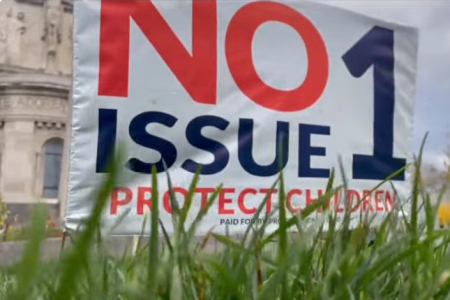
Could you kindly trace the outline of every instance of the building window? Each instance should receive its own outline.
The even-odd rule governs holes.
[[[52,138],[45,143],[43,148],[44,152],[43,192],[43,198],[48,199],[57,199],[59,195],[60,182],[62,163],[64,141],[60,138]]]

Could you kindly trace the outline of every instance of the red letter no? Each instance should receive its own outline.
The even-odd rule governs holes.
[[[152,2],[148,0],[103,0],[101,4],[100,49],[100,64],[98,94],[104,96],[127,97],[129,84],[130,28],[131,19],[133,19],[179,81],[194,100],[199,103],[216,104],[217,78],[217,16],[216,1],[193,1],[193,16],[192,55],[188,51]]]
[[[246,96],[261,106],[277,111],[290,112],[298,111],[308,108],[318,101],[325,88],[328,78],[328,55],[324,42],[315,26],[305,17],[297,11],[281,3],[265,1],[248,3],[240,9],[233,17],[228,28],[225,47],[228,65],[231,73],[237,85]],[[268,21],[277,21],[290,26],[297,31],[302,38],[306,47],[308,59],[308,70],[306,78],[302,85],[292,91],[282,91],[269,86],[260,79],[253,64],[252,51],[252,44],[254,35],[259,26]]]
[[[226,36],[225,49],[227,62],[231,73],[237,85],[245,95],[256,103],[269,109],[286,112],[300,111],[314,105],[324,91],[328,78],[328,56],[324,42],[314,25],[300,13],[284,4],[266,1],[247,3],[235,14],[230,22]],[[207,104],[215,104],[217,95],[217,4],[215,0],[193,0],[192,56],[184,46],[155,6],[150,0],[103,0],[101,9],[100,48],[99,95],[123,97],[128,97],[129,75],[130,19],[133,19],[195,102]],[[306,46],[308,58],[308,70],[306,78],[302,85],[291,91],[278,90],[265,84],[257,74],[252,57],[252,45],[253,37],[258,27],[267,21],[278,21],[290,26],[298,32]]]

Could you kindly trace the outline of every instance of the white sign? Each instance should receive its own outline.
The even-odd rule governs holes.
[[[342,157],[350,190],[347,199],[337,196],[330,201],[330,209],[340,214],[350,206],[354,215],[365,213],[382,216],[392,209],[396,201],[407,200],[409,185],[404,172],[393,179],[398,195],[387,184],[372,192],[372,188],[410,161],[418,38],[416,29],[382,21],[326,5],[301,1],[159,1],[137,0],[93,1],[75,1],[73,112],[69,189],[65,226],[72,230],[88,217],[99,187],[106,177],[108,159],[120,143],[126,146],[126,164],[119,166],[120,179],[110,198],[111,202],[104,214],[104,224],[114,224],[126,210],[131,212],[113,233],[120,234],[139,234],[145,216],[152,208],[150,174],[153,165],[158,171],[161,217],[168,231],[173,231],[167,180],[163,162],[167,165],[177,198],[181,206],[198,166],[203,165],[189,221],[194,218],[217,186],[223,183],[223,189],[199,229],[201,235],[215,225],[218,232],[224,232],[227,224],[231,233],[240,233],[252,222],[254,213],[276,179],[281,162],[286,182],[286,209],[293,215],[315,200],[325,188],[332,168],[338,168],[338,157]],[[278,205],[278,191],[273,191],[263,213],[268,214]],[[270,221],[269,230],[277,228],[276,214]]]

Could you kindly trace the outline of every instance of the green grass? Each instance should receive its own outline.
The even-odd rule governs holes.
[[[191,226],[184,225],[189,207],[174,209],[173,215],[176,234],[168,238],[158,225],[158,208],[155,204],[150,221],[151,234],[148,244],[141,245],[135,256],[127,255],[121,258],[112,258],[102,245],[97,225],[108,198],[108,192],[115,182],[112,175],[99,192],[99,198],[84,231],[77,235],[73,245],[64,252],[59,260],[51,263],[42,263],[39,258],[38,250],[45,237],[45,209],[38,209],[34,215],[31,237],[27,242],[21,263],[4,270],[0,277],[0,299],[28,300],[55,299],[67,300],[72,299],[94,300],[156,299],[241,300],[260,299],[274,300],[281,299],[323,299],[330,300],[359,299],[363,300],[376,299],[384,300],[395,299],[415,300],[450,299],[450,280],[446,280],[450,267],[450,231],[435,230],[436,207],[431,205],[430,196],[419,191],[420,168],[416,168],[414,185],[411,193],[409,217],[398,220],[392,213],[377,230],[376,240],[372,246],[367,245],[368,224],[364,222],[357,228],[349,229],[349,215],[345,215],[343,224],[337,224],[336,219],[330,214],[328,231],[307,229],[302,220],[326,203],[328,197],[339,188],[344,194],[347,186],[335,187],[332,176],[327,187],[327,193],[298,216],[289,217],[280,209],[280,227],[274,234],[264,234],[264,226],[257,228],[249,227],[244,237],[237,239],[211,234],[204,238],[215,239],[223,245],[223,251],[207,254],[202,249],[202,243],[195,242],[196,225],[202,216]],[[282,175],[277,183],[280,194],[280,207],[284,207],[283,185],[284,181]],[[161,254],[161,234],[164,238],[165,251]],[[153,199],[157,198],[158,190],[153,188]],[[151,186],[157,186],[154,173]],[[419,210],[424,211],[424,217],[419,219]],[[189,189],[195,188],[198,176]]]

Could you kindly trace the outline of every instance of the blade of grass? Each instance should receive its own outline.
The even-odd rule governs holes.
[[[150,236],[149,257],[149,263],[148,267],[147,274],[148,293],[154,297],[156,297],[156,292],[154,288],[157,282],[158,269],[159,239],[158,225],[159,217],[159,197],[157,177],[157,171],[155,165],[152,168],[152,193],[151,197],[152,201],[151,220]]]
[[[25,247],[19,269],[17,284],[14,295],[12,298],[18,300],[25,300],[35,298],[32,294],[33,290],[33,283],[40,277],[39,270],[41,248],[45,238],[47,209],[41,204],[39,204],[34,211],[30,228],[31,230],[30,235]]]
[[[111,163],[109,169],[110,171],[104,183],[100,188],[97,199],[98,199],[95,203],[91,214],[87,220],[85,228],[80,232],[75,246],[62,263],[63,270],[61,276],[55,295],[55,299],[62,299],[69,300],[74,298],[77,290],[77,281],[82,271],[82,267],[88,263],[89,257],[89,253],[92,242],[95,237],[97,227],[100,222],[103,210],[109,198],[110,193],[114,186],[117,175],[117,162],[121,162],[121,152],[118,151],[117,159],[115,163]]]

